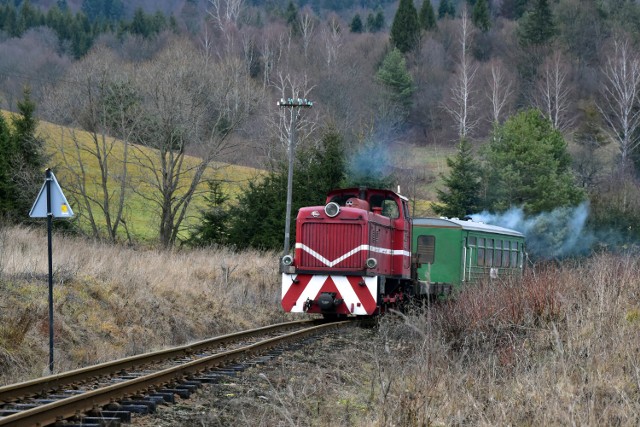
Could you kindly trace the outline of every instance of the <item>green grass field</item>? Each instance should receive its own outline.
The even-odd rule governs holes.
[[[70,202],[82,229],[89,230],[90,225],[81,205],[71,197],[74,178],[72,170],[78,172],[80,163],[84,165],[88,193],[97,200],[101,200],[100,169],[97,158],[89,151],[94,149],[94,142],[90,133],[76,129],[72,129],[42,121],[39,126],[39,134],[46,140],[46,151],[51,157],[50,164],[60,183]],[[153,242],[158,234],[158,219],[159,207],[140,194],[149,196],[158,191],[147,182],[143,174],[150,171],[131,162],[128,169],[129,181],[135,184],[136,191],[127,191],[125,217],[131,235],[136,241]],[[241,193],[249,181],[259,179],[264,171],[248,167],[213,162],[205,174],[205,180],[215,179],[223,182],[223,190],[233,202],[237,195]],[[208,188],[204,179],[200,185],[188,212],[183,228],[187,228],[198,220],[199,210],[206,206],[205,193]],[[110,152],[112,173],[119,173],[118,162],[122,161],[124,150],[122,142],[108,137],[105,142],[112,147]],[[118,182],[114,179],[109,187],[109,192],[119,195]],[[197,163],[198,159],[187,156],[185,159],[186,169]],[[153,154],[151,149],[144,147],[136,147],[146,155]],[[98,223],[105,225],[105,218],[99,213],[96,217]],[[99,212],[97,203],[92,203],[94,215]],[[186,174],[183,185],[187,185],[192,175]]]

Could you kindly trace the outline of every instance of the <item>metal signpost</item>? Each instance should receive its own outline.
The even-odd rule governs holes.
[[[45,181],[33,205],[29,214],[30,218],[47,218],[48,242],[48,274],[49,296],[49,371],[53,374],[54,344],[53,313],[53,289],[52,256],[52,223],[53,217],[72,218],[74,214],[55,177],[50,168],[45,171],[46,177]]]

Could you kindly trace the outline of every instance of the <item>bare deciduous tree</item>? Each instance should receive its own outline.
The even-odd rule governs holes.
[[[474,91],[473,85],[478,67],[472,61],[469,55],[468,51],[473,29],[472,23],[469,19],[466,7],[464,7],[462,13],[460,20],[460,32],[459,37],[460,49],[460,60],[457,66],[455,81],[451,89],[451,97],[448,103],[444,105],[445,110],[454,118],[459,138],[466,138],[478,124],[478,119],[474,117],[475,109],[473,102]]]
[[[275,28],[274,30],[264,35],[261,52],[261,58],[263,66],[263,89],[266,89],[271,83],[272,74],[276,68],[282,57],[283,53],[286,49],[290,35],[285,33],[284,29]]]
[[[237,26],[238,19],[242,10],[243,0],[208,0],[207,12],[212,18],[217,27],[223,32],[227,30],[230,25]]]
[[[144,118],[146,126],[139,136],[141,146],[137,146],[132,155],[142,172],[143,180],[136,188],[137,193],[159,209],[159,238],[164,247],[170,247],[176,242],[190,205],[208,168],[223,154],[233,148],[229,136],[245,120],[257,101],[259,93],[252,85],[243,62],[236,59],[228,59],[207,65],[188,40],[178,40],[172,44],[156,58],[141,67],[137,83],[143,102],[141,114]],[[194,156],[187,159],[187,153]]]
[[[328,70],[335,64],[342,45],[342,38],[340,24],[338,18],[333,15],[328,21],[326,26],[322,32],[325,43],[326,51],[326,63]]]
[[[638,131],[640,127],[640,110],[639,106],[640,84],[640,60],[633,50],[629,41],[616,39],[613,46],[613,52],[607,58],[602,72],[605,81],[602,87],[602,101],[597,105],[609,129],[610,137],[617,143],[621,158],[621,169],[625,170],[628,165],[632,153],[640,143],[640,135]]]
[[[63,170],[70,195],[79,206],[78,215],[84,216],[90,226],[94,237],[101,237],[105,234],[112,241],[116,241],[121,225],[126,229],[125,214],[127,197],[130,144],[139,128],[138,104],[131,85],[131,70],[106,48],[99,48],[75,65],[58,87],[50,93],[43,105],[49,117],[59,123],[71,126],[67,128],[61,127],[61,139],[58,147],[62,156]],[[98,176],[92,176],[88,171],[95,168],[90,165],[97,165]],[[67,148],[64,143],[65,138],[72,140],[72,149]]]
[[[491,61],[490,68],[491,75],[488,82],[490,91],[488,96],[491,106],[491,122],[495,125],[499,124],[504,109],[513,93],[512,86],[512,82],[508,77],[501,63],[497,61]]]
[[[302,37],[302,43],[305,61],[308,57],[310,43],[313,37],[315,25],[315,19],[312,14],[311,10],[306,7],[300,19],[300,29]]]
[[[568,116],[571,102],[571,89],[568,81],[569,71],[569,67],[562,57],[561,52],[555,52],[552,56],[547,59],[541,67],[540,78],[536,86],[536,91],[533,102],[545,115],[550,121],[554,128],[562,132],[570,128],[573,123],[573,119]]]

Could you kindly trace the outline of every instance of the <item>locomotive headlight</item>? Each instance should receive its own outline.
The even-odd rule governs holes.
[[[369,258],[366,260],[366,264],[367,268],[372,269],[376,267],[378,263],[376,259],[374,258]]]
[[[293,261],[293,257],[290,255],[285,255],[282,259],[282,263],[284,266],[288,266],[292,265]]]
[[[334,202],[331,202],[326,205],[324,209],[325,213],[328,217],[333,217],[337,216],[340,211],[340,208],[338,204]]]

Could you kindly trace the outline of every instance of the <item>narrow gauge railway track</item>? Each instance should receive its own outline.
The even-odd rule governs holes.
[[[151,393],[156,390],[194,377],[216,368],[250,356],[260,354],[286,343],[300,340],[306,337],[351,323],[347,321],[330,323],[314,320],[306,320],[284,323],[222,336],[166,350],[139,355],[21,383],[0,387],[0,415],[0,426],[44,426],[91,411],[100,411],[102,407],[132,397]],[[232,349],[224,348],[233,342],[241,342],[238,347]],[[246,343],[249,339],[255,342]],[[255,339],[262,336],[267,338]]]

